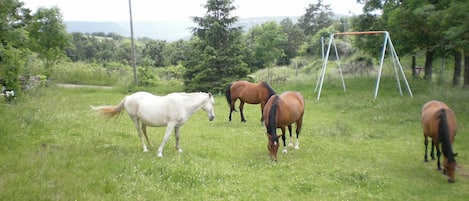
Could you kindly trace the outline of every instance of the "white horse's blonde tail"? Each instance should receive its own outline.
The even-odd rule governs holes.
[[[116,106],[89,106],[94,110],[96,110],[101,114],[107,118],[110,119],[117,116],[118,117],[121,115],[124,109],[124,104],[127,97],[126,97]]]

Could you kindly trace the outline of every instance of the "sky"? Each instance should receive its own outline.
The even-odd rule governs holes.
[[[25,7],[30,9],[34,12],[40,7],[50,8],[56,6],[60,9],[64,21],[129,21],[129,0],[18,0],[25,3]],[[203,6],[208,0],[131,0],[132,12],[132,17],[134,21],[186,21],[195,16],[204,17],[206,10]],[[306,12],[305,9],[312,3],[317,3],[317,0],[234,0],[234,4],[236,8],[232,15],[242,18],[284,16],[301,16]],[[356,0],[323,0],[323,4],[327,5],[331,5],[332,11],[337,14],[357,15],[362,13],[362,5],[356,3]]]

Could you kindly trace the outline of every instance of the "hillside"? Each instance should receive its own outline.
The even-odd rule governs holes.
[[[155,39],[170,41],[175,41],[181,39],[187,39],[191,36],[190,28],[196,26],[193,22],[189,20],[185,21],[137,21],[133,23],[134,29],[134,34],[136,38],[147,37]],[[109,21],[105,22],[79,21],[65,21],[67,32],[72,33],[72,32],[91,33],[101,32],[108,33],[116,33],[123,36],[130,36],[130,22],[113,22]],[[240,19],[236,26],[240,26],[247,30],[252,26],[261,24],[265,22],[273,20],[279,22],[288,17],[264,17],[260,18],[252,18]],[[298,17],[289,17],[294,22],[298,21]]]

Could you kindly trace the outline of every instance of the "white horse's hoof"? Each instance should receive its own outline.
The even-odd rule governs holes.
[[[181,153],[184,151],[182,149],[178,149],[178,152]]]
[[[282,153],[283,152],[285,154],[289,153],[288,152],[287,149],[283,149]]]
[[[299,145],[297,145],[293,148],[297,150],[299,149]]]
[[[288,145],[289,147],[293,147],[293,143],[289,143]]]
[[[148,152],[148,149],[144,149],[143,152]]]
[[[163,157],[163,154],[161,153],[159,153],[158,152],[157,157],[161,157],[159,158]]]

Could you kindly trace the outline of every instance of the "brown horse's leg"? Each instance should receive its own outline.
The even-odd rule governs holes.
[[[240,99],[240,103],[239,107],[240,111],[241,119],[242,122],[246,122],[243,111],[244,105],[244,101],[241,101]]]
[[[290,138],[288,146],[293,147],[292,136],[292,125],[290,125],[292,124],[288,125],[288,129]]]
[[[263,109],[265,105],[265,104],[261,102],[260,107],[261,105],[261,120],[260,118],[261,124],[263,124],[264,120],[263,113]]]
[[[285,127],[281,127],[280,129],[281,129],[282,134],[283,146],[284,144],[283,153],[285,154],[287,153],[286,138],[286,136]]]
[[[424,154],[425,152],[424,158],[424,162],[428,162],[427,150],[428,144],[428,137],[424,136],[424,140],[425,150]]]
[[[299,137],[302,127],[302,118],[303,118],[302,116],[296,124],[297,124],[296,127],[297,125],[296,130],[296,144],[294,148],[297,149],[299,149]]]
[[[232,117],[232,112],[235,111],[236,111],[234,107],[236,100],[235,98],[235,100],[231,100],[230,105],[229,122],[230,121],[231,123]]]
[[[436,146],[437,162],[437,170],[442,170],[441,167],[440,159],[441,153],[440,148],[438,143],[434,146]]]
[[[432,144],[430,156],[431,156],[432,160],[436,160],[435,159],[434,151],[436,145],[437,146],[437,144],[435,144],[433,140],[432,139]],[[437,149],[438,151],[438,146]]]

